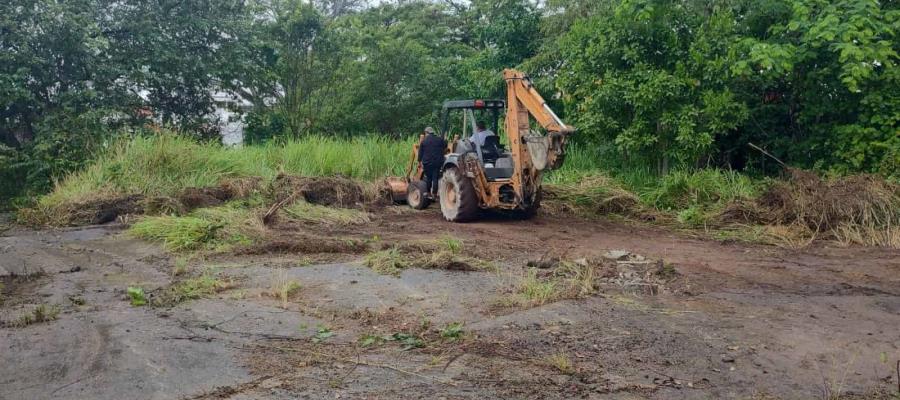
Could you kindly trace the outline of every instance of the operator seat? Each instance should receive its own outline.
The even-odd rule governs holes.
[[[482,156],[484,164],[494,164],[498,158],[502,155],[503,150],[500,141],[499,137],[497,135],[485,136],[484,146],[483,144],[482,149]]]
[[[488,180],[509,179],[513,174],[513,169],[512,160],[503,147],[498,136],[493,135],[485,137],[485,142],[481,149],[485,175]]]

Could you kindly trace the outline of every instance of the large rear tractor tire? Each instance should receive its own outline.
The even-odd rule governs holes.
[[[479,213],[479,200],[473,183],[471,179],[462,174],[456,167],[450,167],[445,170],[439,184],[440,203],[442,212],[446,220],[453,222],[466,222],[475,219]]]
[[[417,210],[422,210],[428,207],[430,200],[425,196],[428,192],[424,181],[418,180],[413,180],[408,184],[407,198],[407,202],[410,207]]]

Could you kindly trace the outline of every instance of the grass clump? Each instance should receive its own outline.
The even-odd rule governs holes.
[[[196,250],[207,245],[217,238],[217,232],[222,226],[206,219],[190,216],[181,217],[171,216],[159,216],[155,217],[145,217],[131,226],[129,232],[139,238],[154,241],[162,242],[166,249],[170,251]]]
[[[611,213],[622,214],[632,214],[640,208],[639,198],[614,180],[604,175],[598,173],[579,177],[578,181],[563,181],[556,183],[551,183],[544,186],[544,208],[552,211],[556,210],[572,212],[576,214],[585,215],[607,214]]]
[[[598,289],[597,281],[599,277],[594,265],[587,263],[579,263],[567,261],[562,261],[553,269],[546,272],[537,268],[527,268],[523,275],[519,277],[511,296],[501,299],[499,304],[509,306],[533,307],[547,304],[565,299],[574,299],[586,297],[597,293]]]
[[[437,242],[448,251],[453,254],[458,254],[462,251],[463,247],[463,241],[455,237],[449,235],[445,235],[437,239]]]
[[[754,198],[758,191],[758,186],[748,177],[735,171],[714,169],[703,169],[691,171],[674,171],[663,177],[656,188],[649,191],[644,196],[649,203],[663,210],[683,210],[695,206],[705,206],[720,205],[734,200]]]
[[[181,276],[187,272],[188,268],[188,259],[184,257],[179,257],[175,259],[172,273],[173,277]]]
[[[140,287],[127,287],[126,293],[130,300],[130,304],[133,306],[142,306],[147,304],[147,302],[144,290]]]
[[[286,308],[288,302],[293,294],[295,294],[302,287],[296,280],[290,279],[285,271],[279,270],[273,275],[271,284],[266,294],[272,297],[279,299],[282,303],[282,308]]]
[[[573,374],[575,370],[574,364],[569,356],[563,353],[555,353],[545,358],[545,362],[551,367],[564,374],[569,375]]]
[[[447,325],[447,326],[440,330],[440,337],[448,341],[454,341],[458,340],[462,338],[464,334],[463,324],[459,322],[455,322]]]
[[[153,216],[143,217],[129,228],[129,232],[135,236],[146,240],[162,242],[166,249],[173,252],[202,250],[223,251],[234,245],[244,245],[251,244],[254,237],[260,237],[259,232],[264,229],[261,222],[255,215],[255,211],[230,204],[219,207],[198,209],[186,216]]]
[[[674,213],[677,221],[685,225],[695,227],[707,225],[715,221],[717,216],[730,204],[737,201],[745,201],[753,198],[759,193],[759,185],[747,176],[734,171],[714,169],[704,169],[702,170],[691,170],[675,171],[661,178],[656,186],[645,191],[641,196],[643,201],[661,211]]]
[[[326,225],[362,225],[371,222],[372,218],[371,214],[365,211],[351,208],[343,208],[329,207],[310,203],[304,200],[299,200],[288,206],[283,209],[288,218],[296,221]]]
[[[379,274],[390,275],[398,275],[409,266],[406,259],[397,247],[393,247],[388,249],[374,252],[367,255],[364,260],[364,264]]]
[[[59,306],[53,305],[40,304],[31,311],[22,315],[10,323],[8,324],[13,327],[25,327],[30,325],[52,321],[57,319],[60,312]]]
[[[190,300],[195,300],[213,295],[235,287],[235,282],[231,280],[222,279],[209,273],[204,273],[203,275],[182,280],[167,288],[154,298],[152,304],[156,306],[170,306]]]
[[[180,301],[197,299],[217,293],[234,287],[233,281],[226,281],[210,275],[203,275],[199,277],[187,279],[181,282],[174,287]]]
[[[556,281],[549,279],[545,279],[539,278],[536,269],[529,269],[518,285],[517,290],[523,301],[519,303],[525,303],[529,305],[536,306],[544,305],[557,299],[561,294]]]

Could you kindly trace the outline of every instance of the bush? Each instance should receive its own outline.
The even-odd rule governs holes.
[[[104,150],[108,142],[115,134],[109,124],[103,121],[101,112],[86,113],[71,117],[62,112],[45,116],[35,128],[35,140],[25,143],[20,147],[14,148],[0,144],[0,200],[6,200],[38,193],[46,193],[52,189],[54,181],[62,178],[68,173],[82,169],[91,162],[98,153]]]

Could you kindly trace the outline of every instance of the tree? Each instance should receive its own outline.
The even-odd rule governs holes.
[[[148,109],[163,124],[179,127],[188,132],[203,132],[212,106],[212,90],[233,88],[236,52],[242,45],[245,10],[242,0],[212,0],[187,2],[120,0],[75,0],[62,2],[49,0],[11,0],[0,3],[0,127],[0,141],[4,146],[1,159],[4,179],[4,197],[17,195],[29,190],[43,190],[49,187],[51,180],[79,167],[107,143],[113,133],[125,126],[138,127],[147,121]]]
[[[728,82],[721,78],[727,71],[728,61],[722,48],[734,34],[734,19],[727,8],[715,8],[707,12],[704,3],[637,0],[624,2],[593,17],[575,23],[570,31],[560,39],[560,53],[567,63],[559,69],[558,83],[565,94],[570,118],[583,135],[596,142],[611,141],[627,155],[656,161],[659,172],[668,171],[671,160],[683,165],[694,165],[707,160],[714,154],[716,139],[741,125],[746,118],[746,109],[728,88]]]
[[[883,3],[873,0],[842,0],[838,1],[797,0],[786,3],[791,7],[783,18],[774,22],[767,28],[765,37],[749,37],[739,42],[735,50],[742,59],[733,65],[732,72],[744,82],[766,91],[765,103],[753,106],[753,118],[763,120],[783,120],[788,128],[770,142],[775,143],[777,153],[806,165],[842,172],[857,171],[881,172],[886,175],[900,175],[900,138],[896,126],[900,118],[900,91],[896,90],[900,74],[897,70],[898,48],[895,35],[900,27],[900,11],[895,3]],[[773,107],[766,104],[779,105],[772,116]]]

